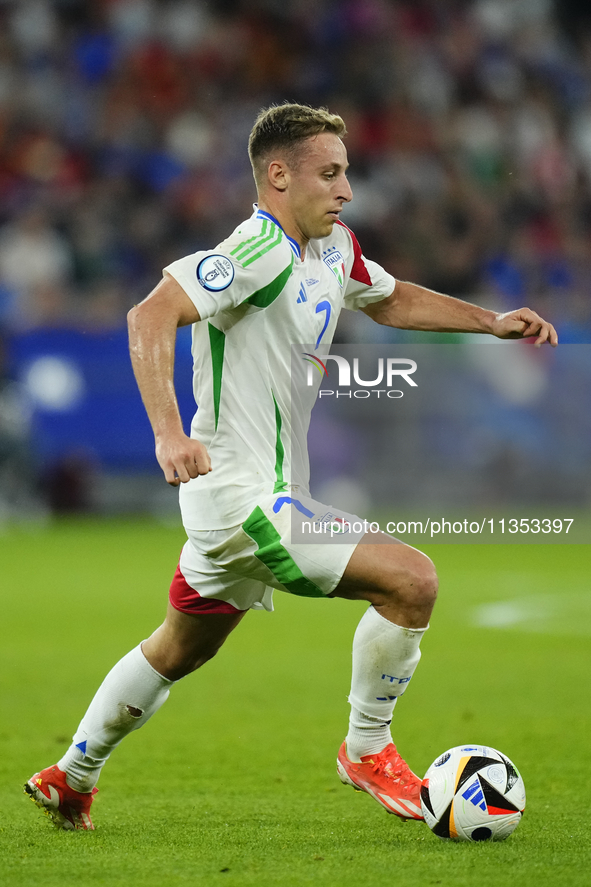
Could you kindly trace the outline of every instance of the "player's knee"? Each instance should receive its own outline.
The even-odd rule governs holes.
[[[430,559],[426,558],[426,563],[423,568],[419,571],[417,576],[416,593],[417,601],[425,607],[434,605],[437,597],[438,589],[438,577],[434,565]]]
[[[212,642],[202,645],[194,655],[192,668],[189,670],[193,671],[199,668],[214,657],[218,653],[223,643],[223,639],[218,642]]]
[[[221,643],[201,644],[197,649],[179,650],[171,669],[179,676],[176,679],[183,677],[198,669],[215,656],[221,647]]]
[[[179,680],[196,670],[213,658],[221,647],[221,643],[201,643],[197,645],[169,644],[165,650],[159,650],[151,662],[158,672],[168,679],[175,681]]]
[[[438,579],[434,564],[427,556],[417,552],[418,556],[409,567],[404,581],[397,590],[397,595],[402,602],[410,606],[425,608],[434,607],[438,590]]]

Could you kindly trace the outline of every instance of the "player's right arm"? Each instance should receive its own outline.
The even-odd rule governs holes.
[[[539,346],[546,342],[555,347],[558,343],[558,336],[554,327],[534,311],[526,307],[505,313],[498,313],[447,295],[436,292],[410,282],[398,281],[392,294],[381,302],[375,302],[361,309],[379,324],[410,330],[490,334],[502,339],[516,339],[536,337],[535,345]]]
[[[206,447],[197,440],[187,437],[183,430],[173,381],[176,334],[178,328],[199,321],[200,317],[196,307],[173,276],[166,275],[144,301],[128,312],[128,326],[131,361],[140,392],[154,433],[157,459],[168,483],[175,486],[212,470]]]

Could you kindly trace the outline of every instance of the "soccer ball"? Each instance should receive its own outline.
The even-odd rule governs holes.
[[[421,803],[423,815],[428,826],[440,838],[462,841],[501,841],[513,832],[521,820],[526,800],[524,783],[516,767],[505,755],[490,747],[475,745],[467,745],[450,749],[440,756],[429,768],[422,782],[421,793]]]

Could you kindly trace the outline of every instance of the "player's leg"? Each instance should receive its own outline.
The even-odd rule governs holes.
[[[366,541],[375,537],[368,536],[356,548],[333,595],[341,598],[366,600],[371,604],[359,623],[353,642],[353,676],[350,700],[352,707],[351,727],[347,740],[347,748],[354,761],[362,756],[378,752],[391,741],[389,726],[396,701],[405,690],[420,659],[419,644],[427,627],[437,593],[437,577],[431,560],[421,552],[388,537],[378,544]]]
[[[94,697],[73,738],[71,746],[57,765],[34,775],[24,788],[49,814],[57,825],[66,828],[93,828],[89,813],[93,791],[103,766],[111,753],[129,733],[142,727],[167,699],[173,683],[200,666],[213,657],[228,635],[244,616],[244,611],[196,615],[179,612],[169,602],[166,620],[143,645],[139,645],[120,660],[108,674]]]
[[[246,609],[232,613],[209,613],[202,615],[187,614],[179,611],[169,603],[165,622],[141,645],[143,654],[153,669],[171,682],[177,681],[193,671],[199,668],[216,654],[228,636],[246,614]]]
[[[366,600],[371,604],[359,623],[353,642],[353,672],[350,698],[351,710],[348,736],[339,753],[339,773],[342,779],[369,792],[391,812],[411,818],[421,818],[419,798],[420,782],[408,768],[392,744],[390,728],[394,707],[408,685],[420,658],[419,644],[428,624],[437,593],[437,577],[431,560],[417,550],[389,538],[378,544],[363,541],[357,546],[333,595],[341,598]]]
[[[348,599],[367,599],[380,614],[388,620],[410,628],[426,626],[434,606],[437,593],[437,577],[434,565],[428,556],[418,550],[384,534],[379,535],[382,541],[375,543],[375,535],[367,534],[356,547],[346,567],[341,580],[331,595]]]
[[[131,732],[142,727],[167,699],[173,683],[201,666],[215,654],[229,634],[242,618],[245,613],[192,615],[180,612],[169,603],[165,621],[149,638],[121,659],[109,673],[95,695],[74,736],[69,750],[57,765],[66,772],[71,787],[82,792],[89,792],[96,784],[102,767],[115,747]]]

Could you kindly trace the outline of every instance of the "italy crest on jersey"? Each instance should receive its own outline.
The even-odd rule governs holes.
[[[323,253],[323,261],[332,272],[336,278],[341,289],[343,288],[345,279],[345,263],[342,254],[335,247],[331,247]]]

